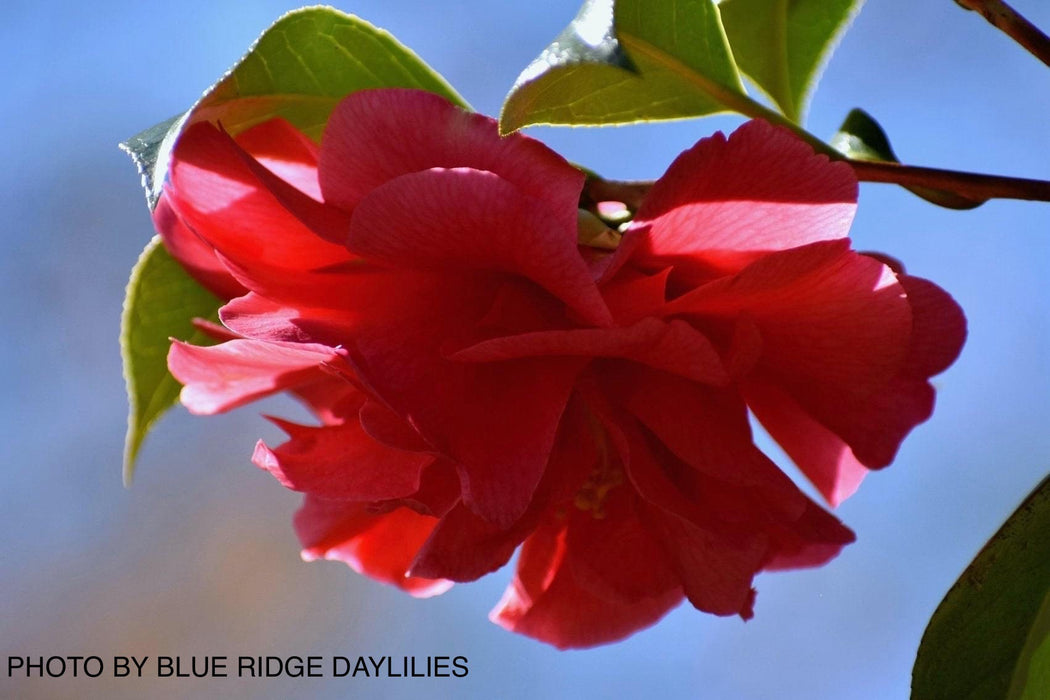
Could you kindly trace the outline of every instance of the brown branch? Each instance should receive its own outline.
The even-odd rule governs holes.
[[[999,176],[888,163],[846,160],[853,168],[859,180],[870,182],[892,183],[907,187],[919,187],[947,191],[978,202],[990,199],[1011,199],[1050,202],[1050,182],[1039,180]],[[651,181],[612,181],[593,178],[586,180],[585,195],[595,202],[610,200],[622,202],[633,210],[637,209],[653,184]]]
[[[967,9],[979,12],[990,23],[1009,36],[1045,64],[1050,67],[1050,38],[1039,29],[1002,0],[956,0],[957,4]]]
[[[991,175],[905,165],[894,163],[857,161],[849,160],[860,181],[890,183],[908,187],[922,187],[951,192],[976,201],[991,199],[1013,199],[1033,201],[1050,201],[1050,182],[1039,180]]]

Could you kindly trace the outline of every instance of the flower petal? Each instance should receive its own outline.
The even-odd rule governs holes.
[[[821,566],[837,556],[843,547],[856,539],[854,533],[835,518],[809,500],[806,512],[788,528],[776,528],[771,534],[774,544],[772,548],[775,553],[773,558],[762,568],[767,571],[815,567]]]
[[[322,201],[318,175],[319,147],[304,134],[283,118],[272,118],[239,134],[234,138],[237,144],[273,174],[315,200]]]
[[[762,355],[755,368],[768,380],[775,382],[810,415],[847,442],[860,462],[872,468],[888,464],[909,428],[929,415],[933,393],[916,387],[889,404],[891,387],[907,362],[913,325],[912,310],[904,289],[890,269],[875,259],[849,251],[846,241],[830,241],[769,255],[735,275],[703,286],[669,303],[670,311],[688,314],[700,322],[747,315],[761,334]]]
[[[765,428],[819,491],[831,506],[836,507],[855,492],[869,470],[857,460],[849,446],[839,437],[810,416],[788,395],[771,382],[752,379],[745,384],[744,393],[748,405]]]
[[[962,349],[967,333],[966,320],[962,310],[949,294],[931,282],[919,277],[900,274],[899,280],[906,293],[912,311],[913,325],[908,357],[903,371],[908,377],[924,379],[942,372],[955,361]]]
[[[665,321],[648,317],[629,327],[544,331],[495,338],[481,342],[453,353],[450,359],[468,362],[490,362],[527,357],[559,356],[608,357],[627,359],[678,374],[695,381],[719,385],[727,384],[729,378],[715,349],[707,339],[688,324],[679,320]]]
[[[206,415],[226,411],[267,395],[306,384],[324,375],[323,364],[339,360],[339,351],[320,345],[272,343],[245,339],[229,341],[216,346],[200,347],[173,340],[168,359],[168,367],[177,380],[184,385],[181,394],[181,401],[191,412]]]
[[[656,622],[681,601],[682,595],[678,588],[632,602],[604,599],[581,587],[574,577],[572,569],[565,564],[566,534],[562,527],[549,523],[536,531],[522,546],[515,577],[500,602],[490,614],[491,620],[508,630],[529,636],[562,649],[590,647],[619,640]]]
[[[769,541],[761,526],[768,517],[754,502],[733,508],[731,501],[715,489],[708,489],[703,500],[683,493],[664,471],[666,460],[658,460],[636,430],[628,432],[630,444],[629,478],[646,504],[640,512],[649,532],[662,544],[671,566],[678,576],[686,596],[697,609],[719,615],[738,614],[745,619],[751,618],[754,592],[751,587],[752,579],[768,558]],[[721,514],[707,510],[705,506],[725,500]],[[739,522],[728,521],[734,514]],[[733,512],[724,511],[728,506]]]
[[[549,512],[571,508],[571,500],[590,472],[598,457],[598,450],[591,433],[591,417],[583,403],[574,397],[566,408],[549,462],[526,512],[510,528],[500,528],[483,519],[461,504],[448,513],[438,524],[413,563],[411,571],[415,574],[434,578],[439,577],[459,581],[473,580],[504,565],[517,547],[537,526]]]
[[[561,215],[558,226],[575,228],[577,204],[584,180],[583,174],[543,144],[520,133],[500,137],[496,120],[455,107],[442,97],[421,90],[385,89],[357,91],[341,101],[332,112],[322,140],[320,179],[325,201],[350,212],[368,194],[388,181],[403,175],[435,168],[465,167],[497,173],[521,192]]]
[[[229,299],[239,296],[247,291],[230,273],[215,253],[214,249],[187,227],[172,208],[169,202],[170,195],[162,194],[152,215],[154,226],[159,233],[167,250],[186,270],[189,274],[206,288],[221,299]]]
[[[326,208],[291,185],[282,181],[249,156],[231,137],[208,123],[200,122],[189,127],[180,137],[173,152],[169,184],[164,188],[170,204],[187,226],[225,257],[245,267],[261,266],[282,269],[305,270],[352,259],[344,247],[326,241],[303,221],[308,220],[319,230],[346,228],[337,219],[343,215],[333,208]]]
[[[302,507],[295,515],[295,527],[303,546],[302,556],[307,562],[321,558],[345,562],[356,571],[379,581],[397,586],[414,596],[424,598],[443,593],[452,586],[452,582],[411,577],[406,574],[408,565],[436,522],[435,518],[418,514],[407,508],[399,508],[389,513],[377,514],[368,513],[363,504],[307,496]]]
[[[543,287],[593,325],[610,325],[610,315],[576,246],[575,216],[571,228],[564,227],[554,211],[527,197],[510,182],[493,173],[465,168],[447,170],[437,168],[398,177],[372,190],[357,206],[351,223],[348,247],[355,253],[374,262],[400,267],[436,270],[489,270],[518,275]]]
[[[598,513],[572,508],[569,517],[566,564],[572,571],[572,577],[580,587],[601,598],[628,603],[634,603],[680,588],[679,578],[671,566],[660,542],[650,531],[638,514],[637,498],[628,484],[611,488]]]
[[[720,133],[702,140],[678,157],[648,194],[626,236],[640,238],[631,257],[649,271],[674,264],[677,279],[691,284],[739,270],[765,253],[846,236],[856,208],[857,180],[849,165],[831,162],[785,130],[756,120],[743,125],[727,139]]]
[[[806,499],[790,480],[754,445],[744,403],[735,392],[715,389],[683,381],[664,373],[624,367],[605,373],[607,387],[618,403],[633,415],[677,458],[702,474],[748,493],[751,507],[767,507],[790,519],[803,513]]]
[[[378,443],[365,433],[358,421],[352,419],[342,424],[319,427],[302,426],[272,417],[274,423],[288,434],[290,439],[273,450],[261,441],[257,444],[252,462],[271,473],[287,488],[313,494],[328,499],[374,501],[406,497],[419,489],[422,470],[436,459],[431,455],[394,449]]]

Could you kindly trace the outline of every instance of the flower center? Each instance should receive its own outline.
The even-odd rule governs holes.
[[[616,487],[624,483],[625,477],[622,467],[618,459],[611,455],[607,438],[601,436],[598,440],[600,455],[594,468],[574,497],[574,505],[582,511],[589,512],[594,519],[603,519],[606,515],[604,506],[610,492]]]

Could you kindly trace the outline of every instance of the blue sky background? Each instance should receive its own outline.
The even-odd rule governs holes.
[[[755,619],[745,623],[680,608],[655,627],[614,646],[568,654],[505,632],[485,619],[510,576],[506,570],[432,600],[419,602],[332,563],[302,564],[290,521],[299,499],[248,462],[256,438],[279,438],[253,407],[207,421],[174,411],[145,445],[134,490],[121,488],[120,463],[126,411],[117,344],[120,307],[128,270],[152,232],[136,174],[117,142],[186,108],[243,53],[259,32],[295,3],[229,1],[49,3],[9,0],[0,12],[0,61],[6,81],[0,97],[0,210],[8,212],[0,233],[0,469],[0,655],[373,655],[465,655],[471,672],[466,679],[175,680],[171,679],[19,680],[0,672],[0,697],[346,697],[626,697],[655,692],[666,698],[904,698],[918,641],[935,606],[975,552],[1050,468],[1050,293],[1050,204],[992,202],[971,213],[937,209],[890,185],[864,185],[854,235],[858,249],[886,251],[951,292],[967,311],[971,336],[960,361],[940,378],[937,413],[907,440],[894,466],[871,477],[837,514],[858,533],[859,541],[823,570],[760,575]],[[846,36],[816,92],[807,126],[828,137],[851,107],[862,106],[881,119],[901,157],[911,163],[1050,179],[1050,72],[977,16],[943,0],[923,3],[870,2]],[[576,0],[518,3],[355,0],[340,7],[389,30],[442,73],[480,111],[495,114],[516,75],[576,13]],[[615,178],[652,178],[702,135],[740,123],[730,118],[590,131],[545,129],[532,132],[571,159]],[[1050,27],[1050,6],[1040,0],[1016,0],[1015,6],[1042,27]],[[271,400],[263,410],[301,416],[290,402]]]

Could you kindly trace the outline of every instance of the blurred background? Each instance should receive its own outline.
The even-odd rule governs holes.
[[[860,250],[885,250],[950,291],[967,311],[971,335],[960,361],[936,380],[939,409],[905,443],[894,466],[873,476],[837,513],[860,537],[835,561],[821,570],[761,575],[755,619],[716,618],[683,606],[654,627],[614,646],[564,653],[497,628],[485,618],[510,577],[506,570],[432,600],[417,601],[333,563],[302,563],[290,519],[300,500],[248,461],[256,438],[281,439],[259,411],[302,417],[299,407],[280,399],[207,421],[173,410],[146,443],[133,490],[121,487],[120,467],[126,408],[116,339],[126,275],[152,232],[136,171],[116,143],[185,109],[240,56],[263,29],[296,3],[277,0],[57,3],[8,0],[0,12],[0,60],[6,84],[0,96],[0,209],[8,214],[0,233],[0,463],[3,469],[0,519],[0,696],[7,697],[465,697],[629,697],[656,691],[666,698],[904,698],[919,639],[935,606],[978,549],[1050,468],[1050,205],[1000,201],[963,213],[935,208],[890,185],[864,185],[853,235]],[[864,8],[827,69],[810,109],[809,130],[828,138],[851,107],[863,106],[882,122],[906,163],[1050,179],[1050,71],[981,19],[950,2],[872,1]],[[578,0],[536,0],[520,3],[353,0],[339,6],[389,30],[438,70],[479,110],[494,115],[518,73],[575,15]],[[466,679],[112,679],[6,678],[6,656],[92,655],[117,655],[463,655],[470,660]],[[676,154],[715,129],[731,129],[741,120],[729,118],[600,130],[539,129],[531,132],[571,159],[613,178],[657,178]],[[1050,3],[1016,0],[1015,6],[1043,28],[1050,27]]]

